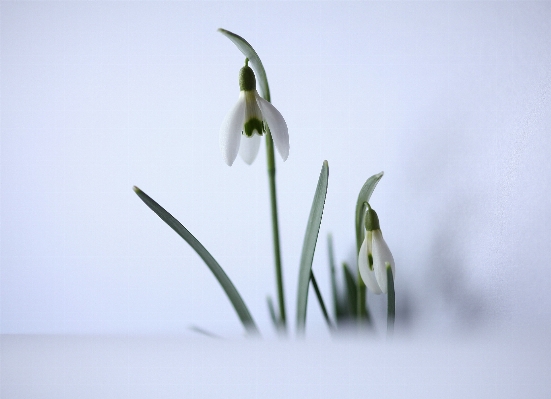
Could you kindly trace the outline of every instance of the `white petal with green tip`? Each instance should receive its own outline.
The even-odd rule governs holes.
[[[390,263],[394,277],[395,274],[394,265],[394,260],[388,246],[383,238],[381,230],[373,230],[373,258],[375,275],[376,277],[382,292],[387,293],[388,286],[386,268],[386,262]]]
[[[380,294],[382,292],[377,281],[374,271],[369,268],[368,255],[368,248],[367,233],[366,237],[362,243],[359,253],[358,258],[358,265],[361,277],[365,284],[369,290],[376,294]]]
[[[270,103],[257,95],[258,103],[261,109],[263,118],[268,125],[276,148],[284,161],[288,158],[290,146],[289,145],[289,138],[287,124],[279,111]]]

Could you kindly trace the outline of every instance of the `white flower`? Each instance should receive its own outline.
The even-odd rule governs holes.
[[[254,74],[246,59],[246,64],[240,71],[240,94],[236,104],[225,118],[220,130],[219,142],[221,151],[225,161],[230,167],[239,153],[246,164],[251,164],[257,156],[262,136],[268,127],[270,131],[276,148],[284,161],[288,158],[289,150],[289,139],[287,125],[281,114],[271,103],[260,97],[256,90],[256,82]]]
[[[377,214],[369,207],[366,216],[365,223],[366,227],[365,238],[361,246],[358,257],[358,265],[361,277],[368,289],[376,294],[387,293],[388,287],[386,267],[387,263],[391,266],[393,277],[395,274],[395,265],[393,257],[382,235],[379,225]]]

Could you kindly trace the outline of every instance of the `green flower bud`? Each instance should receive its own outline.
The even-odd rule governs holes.
[[[380,230],[380,226],[378,217],[375,211],[371,208],[369,204],[367,204],[368,206],[368,210],[366,211],[365,220],[365,227],[367,231],[369,231]]]
[[[248,65],[248,59],[246,59],[246,63],[244,67],[241,68],[239,74],[239,83],[241,91],[251,91],[256,89],[256,80],[255,75],[252,69]]]

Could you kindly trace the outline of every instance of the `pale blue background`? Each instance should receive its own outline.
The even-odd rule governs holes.
[[[327,158],[330,166],[329,188],[314,269],[326,298],[330,299],[326,250],[326,234],[333,233],[338,261],[354,259],[354,206],[358,191],[369,176],[382,170],[386,173],[371,200],[397,265],[398,328],[452,330],[496,322],[501,325],[549,323],[551,316],[550,228],[551,135],[551,3],[511,2],[313,2],[129,3],[1,2],[0,6],[1,42],[1,333],[191,333],[188,326],[197,325],[224,336],[239,336],[243,329],[219,285],[195,253],[136,197],[131,186],[139,186],[169,210],[211,251],[233,280],[265,335],[273,335],[264,299],[275,292],[264,147],[250,168],[238,159],[232,168],[225,166],[218,148],[218,127],[238,96],[237,74],[244,57],[215,29],[222,27],[244,36],[257,49],[268,73],[273,103],[288,121],[291,150],[287,163],[278,159],[277,182],[288,313],[294,324],[298,263],[307,218],[321,164]],[[312,335],[327,335],[315,297],[310,296],[307,332]],[[377,298],[371,304],[382,330],[384,302]]]

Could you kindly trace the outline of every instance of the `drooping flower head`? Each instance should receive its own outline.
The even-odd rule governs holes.
[[[289,150],[289,139],[287,125],[281,114],[271,103],[260,97],[256,89],[256,79],[253,71],[248,65],[248,59],[246,59],[244,67],[240,69],[239,77],[240,93],[237,103],[227,115],[221,127],[219,141],[221,151],[225,162],[231,167],[238,153],[247,164],[251,164],[257,156],[261,141],[260,137],[269,129],[276,148],[284,161],[288,158]]]
[[[358,257],[358,265],[361,277],[368,289],[376,294],[387,293],[388,289],[388,285],[386,267],[387,263],[391,266],[393,277],[395,274],[395,265],[393,257],[382,235],[377,214],[368,203],[368,209],[365,216],[365,238],[361,246]]]

